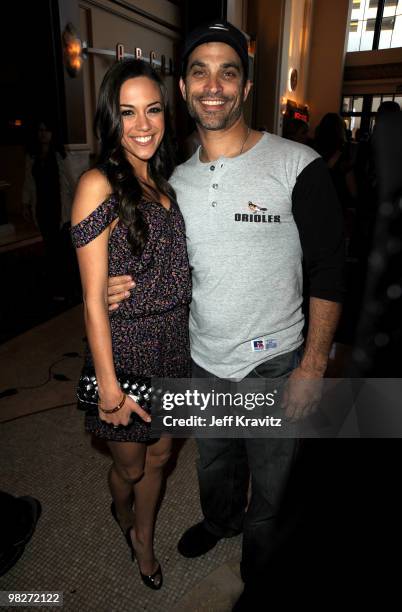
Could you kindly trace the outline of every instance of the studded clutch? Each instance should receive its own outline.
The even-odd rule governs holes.
[[[117,377],[122,391],[129,396],[146,411],[150,413],[151,405],[151,398],[152,392],[151,379],[143,377],[137,377],[132,375],[118,374]],[[98,400],[99,400],[98,385],[96,374],[92,371],[84,371],[80,377],[77,389],[78,408],[85,411],[97,412]]]

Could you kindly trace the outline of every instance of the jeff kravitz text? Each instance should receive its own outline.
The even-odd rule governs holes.
[[[245,415],[229,415],[219,418],[213,415],[209,419],[199,416],[191,416],[187,418],[178,418],[171,415],[165,415],[162,420],[165,427],[171,427],[253,427],[281,427],[283,419],[270,416],[259,418],[246,417]]]

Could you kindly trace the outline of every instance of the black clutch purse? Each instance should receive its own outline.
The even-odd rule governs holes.
[[[122,391],[131,398],[146,411],[150,413],[151,409],[152,388],[150,378],[139,377],[117,373],[117,377]],[[77,408],[94,414],[98,414],[98,402],[99,398],[98,389],[98,384],[95,371],[83,371],[78,383],[77,392],[77,397],[78,401]],[[133,417],[138,416],[133,413]]]

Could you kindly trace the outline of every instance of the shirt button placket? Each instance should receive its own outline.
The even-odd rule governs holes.
[[[219,183],[215,182],[211,184],[211,188],[215,191],[217,191],[219,187]],[[214,198],[211,202],[211,207],[216,209],[218,205],[218,201]],[[211,172],[214,172],[220,169],[214,164],[212,164],[209,168]],[[215,181],[218,177],[214,177]],[[212,197],[216,197],[215,193]],[[223,167],[223,165],[220,166]]]

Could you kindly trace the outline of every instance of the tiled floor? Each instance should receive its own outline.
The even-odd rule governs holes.
[[[110,460],[107,454],[94,447],[83,429],[82,416],[73,405],[53,408],[74,401],[74,386],[80,367],[80,359],[70,357],[59,363],[53,372],[65,375],[69,380],[54,380],[34,390],[20,390],[19,394],[0,399],[1,441],[0,450],[1,488],[16,495],[33,495],[41,501],[43,511],[35,533],[22,558],[0,581],[0,590],[58,590],[64,592],[64,610],[74,612],[135,612],[140,610],[194,612],[228,612],[243,586],[238,576],[241,537],[221,541],[214,550],[200,559],[188,560],[180,556],[175,547],[183,530],[201,518],[195,465],[196,450],[194,441],[189,440],[179,450],[176,467],[171,471],[156,530],[156,549],[164,571],[165,583],[160,592],[153,592],[141,583],[136,566],[132,565],[125,542],[109,512],[110,498],[106,483],[106,475]],[[49,364],[63,357],[66,352],[82,352],[82,329],[80,308],[76,308],[21,336],[0,347],[1,389],[39,384],[46,379]]]

